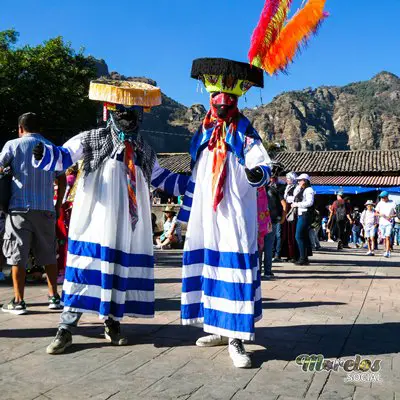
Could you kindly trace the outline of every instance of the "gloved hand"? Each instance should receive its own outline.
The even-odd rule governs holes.
[[[252,183],[257,183],[261,181],[264,176],[264,174],[261,168],[260,167],[256,167],[252,169],[245,168],[245,172],[247,176],[247,179]]]
[[[34,147],[32,152],[34,156],[35,160],[39,161],[40,160],[43,158],[44,152],[44,146],[42,142],[40,142]]]

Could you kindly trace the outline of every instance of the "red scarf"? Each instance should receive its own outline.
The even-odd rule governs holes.
[[[223,191],[225,181],[227,174],[227,164],[226,166],[228,148],[225,140],[227,134],[235,134],[237,127],[237,120],[238,110],[235,103],[235,107],[228,112],[227,118],[222,119],[218,117],[216,108],[211,98],[211,108],[204,119],[203,126],[206,129],[214,128],[213,132],[208,144],[208,149],[213,152],[212,175],[212,188],[213,208],[215,212],[219,204],[222,200],[224,196]],[[218,96],[225,97],[227,96],[223,93],[222,93]],[[227,124],[229,124],[228,131],[227,128]]]

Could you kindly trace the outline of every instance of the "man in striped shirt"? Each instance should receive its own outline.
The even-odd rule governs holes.
[[[53,199],[53,184],[56,177],[54,173],[49,173],[32,167],[32,151],[35,145],[41,142],[51,144],[43,136],[38,133],[39,127],[37,114],[31,113],[25,113],[19,117],[18,124],[19,138],[7,142],[0,154],[0,173],[6,167],[10,167],[13,175],[11,186],[11,196],[4,234],[3,252],[8,264],[12,266],[12,275],[14,290],[14,298],[2,307],[2,311],[19,315],[27,312],[24,300],[25,271],[31,249],[37,265],[45,265],[48,283],[49,295],[49,308],[54,309],[61,308],[59,295],[57,293],[56,238],[55,234],[56,214]],[[60,204],[64,194],[59,192],[58,198]],[[66,186],[60,183],[59,191]]]

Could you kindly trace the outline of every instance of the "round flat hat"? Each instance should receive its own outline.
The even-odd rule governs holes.
[[[263,74],[263,70],[247,63],[239,62],[222,58],[200,58],[193,61],[191,73],[192,78],[202,80],[208,92],[223,92],[240,96],[247,92],[253,86],[264,88]]]
[[[90,82],[89,95],[89,99],[109,103],[118,104],[128,106],[140,106],[148,108],[160,105],[161,103],[161,91],[158,87],[142,82],[115,80],[96,80]]]

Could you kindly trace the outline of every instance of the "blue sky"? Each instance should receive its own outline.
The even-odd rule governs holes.
[[[250,39],[265,0],[210,0],[194,1],[172,0],[121,0],[112,2],[103,0],[29,0],[7,1],[3,0],[1,8],[0,30],[13,27],[20,32],[20,44],[37,44],[51,37],[61,35],[76,48],[85,47],[86,54],[105,59],[111,69],[127,75],[149,77],[156,80],[158,84],[167,95],[186,105],[197,103],[208,104],[207,94],[196,90],[197,82],[189,78],[192,59],[200,57],[223,57],[246,62]],[[265,76],[265,89],[252,89],[247,95],[247,103],[241,100],[241,107],[260,105],[262,95],[264,104],[281,92],[323,85],[339,85],[371,78],[375,74],[385,69],[400,76],[400,38],[398,20],[400,13],[400,0],[328,0],[326,8],[331,14],[309,46],[289,69],[289,74],[272,77]],[[298,9],[302,0],[294,0],[292,10]]]

